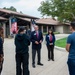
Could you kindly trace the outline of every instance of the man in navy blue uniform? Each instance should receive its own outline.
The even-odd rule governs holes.
[[[66,51],[67,50],[69,52],[67,64],[68,64],[69,74],[70,75],[75,75],[75,21],[73,21],[72,23],[71,21],[70,29],[72,32],[73,33],[69,35],[67,39]]]
[[[38,28],[39,30],[38,26],[36,26],[34,27],[35,31],[32,32],[31,35],[32,48],[32,65],[34,69],[35,67],[35,61],[36,51],[37,53],[38,60],[37,65],[43,66],[43,64],[41,62],[41,44],[43,40],[43,37],[42,32],[39,31]]]
[[[18,33],[15,37],[15,42],[16,50],[15,48],[16,54],[15,58],[16,56],[16,75],[30,75],[29,70],[29,47],[28,46],[30,45],[30,41],[29,37],[25,34],[25,28],[24,27],[20,27],[18,31]]]

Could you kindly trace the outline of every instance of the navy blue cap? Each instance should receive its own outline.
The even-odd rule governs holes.
[[[25,30],[25,28],[23,27],[19,27],[19,32],[18,30],[19,33]]]

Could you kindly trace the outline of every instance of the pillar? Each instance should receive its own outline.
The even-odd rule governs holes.
[[[7,24],[3,23],[3,27],[4,33],[4,37],[6,37],[6,25]]]
[[[47,33],[48,31],[48,25],[47,27]]]
[[[12,17],[10,17],[9,20],[9,34],[11,37],[11,21]]]
[[[43,34],[43,26],[41,26],[41,30]]]

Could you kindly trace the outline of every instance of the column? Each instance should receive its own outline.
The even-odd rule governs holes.
[[[10,17],[9,20],[9,34],[11,37],[11,21],[12,17]]]
[[[43,26],[41,26],[41,30],[43,34]]]
[[[32,31],[36,30],[34,28],[35,23],[34,19],[31,19],[31,25],[30,23],[31,27],[31,31]]]
[[[3,27],[4,33],[4,37],[6,37],[6,25],[7,24],[3,23]]]
[[[48,31],[48,25],[47,27],[47,33]]]

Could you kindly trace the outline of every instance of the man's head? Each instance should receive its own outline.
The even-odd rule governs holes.
[[[39,31],[37,30],[39,29],[37,25],[34,26],[35,31]]]
[[[70,29],[71,31],[75,31],[75,21],[73,21],[72,23],[71,21]]]
[[[18,31],[19,34],[24,34],[25,32],[25,28],[24,27],[20,27]]]

